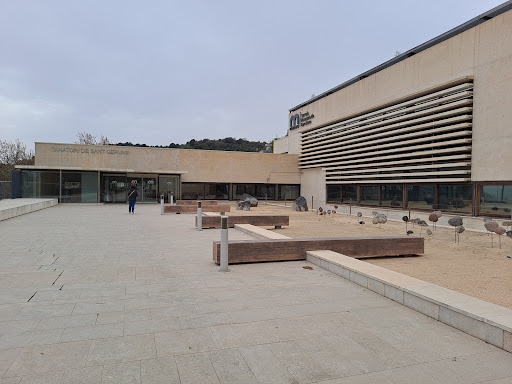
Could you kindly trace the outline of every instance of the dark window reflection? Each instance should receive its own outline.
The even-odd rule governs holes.
[[[427,185],[425,186],[416,185],[412,186],[407,186],[408,206],[413,209],[423,209],[427,210],[436,209],[435,204],[435,190],[434,186]]]
[[[98,177],[96,172],[62,172],[62,203],[97,203],[97,181]]]
[[[512,208],[512,185],[485,185],[480,187],[480,214],[499,215],[503,215],[510,216]]]
[[[278,199],[281,200],[293,200],[297,199],[300,195],[300,186],[298,185],[279,185],[279,194]]]
[[[338,185],[327,185],[327,202],[332,202],[334,203],[341,202],[341,187]]]
[[[377,206],[379,203],[379,187],[377,186],[361,186],[361,194],[360,199],[361,199],[360,203],[364,205],[372,205]]]
[[[438,185],[438,200],[437,209],[442,210],[453,211],[465,213],[472,213],[472,185]]]
[[[344,203],[352,203],[357,204],[357,186],[355,185],[343,185],[342,188],[341,201]]]
[[[403,189],[401,185],[381,185],[381,201],[380,205],[382,206],[400,208],[402,207],[403,197]]]

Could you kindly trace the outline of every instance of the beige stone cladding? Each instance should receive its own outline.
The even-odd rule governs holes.
[[[297,155],[215,151],[114,146],[101,146],[46,143],[35,143],[36,160],[35,167],[40,169],[46,167],[54,168],[65,167],[73,167],[84,170],[96,170],[118,172],[149,173],[181,173],[181,182],[215,182],[238,183],[300,184]]]
[[[512,180],[512,168],[504,166],[512,161],[512,131],[510,124],[512,117],[512,11],[507,11],[497,16],[361,80],[336,92],[293,111],[290,116],[297,113],[315,115],[308,126],[289,131],[287,139],[278,144],[277,148],[288,147],[286,152],[299,154],[300,150],[300,133],[336,122],[422,93],[464,77],[473,78],[474,84],[471,181],[497,181]]]

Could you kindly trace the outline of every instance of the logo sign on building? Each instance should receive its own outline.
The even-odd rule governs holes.
[[[311,119],[312,120],[315,116],[314,114],[309,114],[309,112],[303,113],[305,114],[300,113],[293,115],[290,116],[290,122],[289,129],[291,130],[306,126],[312,123]]]

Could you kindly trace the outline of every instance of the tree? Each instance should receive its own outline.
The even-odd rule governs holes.
[[[11,171],[14,169],[15,165],[34,165],[34,155],[33,151],[27,149],[26,145],[17,139],[13,142],[0,140],[0,180],[11,180]]]
[[[101,135],[99,139],[97,139],[97,136],[86,132],[78,132],[77,135],[77,141],[75,141],[75,144],[88,145],[109,145],[111,144],[109,140],[106,136]]]

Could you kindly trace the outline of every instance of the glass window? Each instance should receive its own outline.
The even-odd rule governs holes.
[[[403,189],[402,185],[381,185],[381,206],[401,208],[403,199]]]
[[[126,174],[104,174],[101,180],[101,202],[108,202],[121,203],[127,201],[127,190],[130,186],[127,183],[127,178]]]
[[[480,207],[479,212],[480,214],[503,215],[510,216],[512,208],[512,185],[480,185]]]
[[[22,198],[59,198],[60,182],[60,175],[59,171],[23,171],[22,172]]]
[[[377,206],[379,203],[379,187],[377,186],[362,186],[360,187],[361,193],[360,200],[361,198],[360,204],[365,205],[372,205]]]
[[[243,194],[246,193],[260,200],[265,200],[266,197],[269,200],[275,200],[275,184],[233,184],[233,199],[240,199]]]
[[[256,196],[254,196],[258,199],[265,200],[275,200],[275,185],[273,184],[258,184],[256,190]]]
[[[62,203],[97,203],[97,172],[62,172]]]
[[[281,200],[294,200],[298,198],[300,194],[300,186],[298,185],[279,185],[279,195],[278,199]]]
[[[341,202],[341,187],[338,185],[327,185],[327,202],[332,202],[334,203]]]
[[[228,200],[229,198],[229,185],[227,184],[212,184],[214,183],[208,184],[208,183],[203,185],[205,185],[205,199],[216,200]]]
[[[438,185],[438,204],[437,208],[440,210],[444,210],[465,213],[472,213],[472,185]]]
[[[434,205],[435,201],[435,187],[431,185],[408,185],[407,190],[408,208],[417,209],[423,209],[427,210],[436,209]]]
[[[179,190],[180,184],[180,175],[160,175],[158,184],[159,190],[158,195],[164,195],[164,203],[170,203],[170,199],[171,193],[173,196],[173,201],[176,202],[176,200],[180,199],[180,194]]]
[[[255,184],[233,184],[233,199],[237,200],[241,198],[241,196],[245,193],[255,197],[256,188]]]
[[[346,203],[350,203],[357,204],[357,185],[343,185],[341,188],[342,192],[341,193],[341,202]]]
[[[187,200],[203,200],[205,199],[204,194],[204,184],[200,183],[182,183],[182,199]]]

